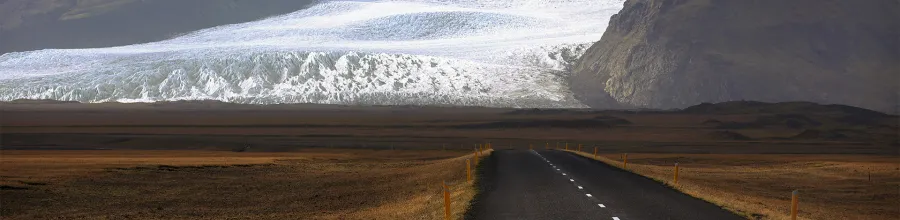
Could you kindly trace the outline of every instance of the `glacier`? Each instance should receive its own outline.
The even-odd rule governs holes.
[[[624,0],[400,0],[377,1],[321,1],[307,9],[251,22],[221,26],[197,31],[163,41],[107,48],[55,49],[0,54],[0,100],[41,99],[88,102],[145,102],[187,100],[218,100],[228,102],[253,104],[306,103],[379,105],[447,105],[530,108],[535,107],[585,107],[573,97],[565,81],[573,63],[594,42],[600,39],[607,26],[610,17],[622,8]]]

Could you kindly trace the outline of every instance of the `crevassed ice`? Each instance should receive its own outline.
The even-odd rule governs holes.
[[[30,51],[0,55],[0,100],[29,99],[49,99],[88,102],[148,102],[168,100],[197,100],[206,99],[255,104],[290,103],[453,105],[470,105],[500,107],[578,107],[583,106],[572,98],[564,79],[571,65],[605,30],[609,17],[622,7],[623,0],[520,0],[500,1],[448,0],[401,1],[324,1],[304,10],[258,21],[210,28],[160,42],[105,48]]]

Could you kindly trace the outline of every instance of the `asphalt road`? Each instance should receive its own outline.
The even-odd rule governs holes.
[[[587,158],[561,151],[545,150],[532,151],[522,150],[497,150],[481,164],[482,174],[479,184],[482,193],[477,196],[473,207],[467,215],[467,219],[514,219],[518,220],[539,219],[557,219],[564,220],[593,219],[632,220],[689,219],[693,220],[706,219],[716,220],[743,219],[715,205],[683,194],[654,181]]]

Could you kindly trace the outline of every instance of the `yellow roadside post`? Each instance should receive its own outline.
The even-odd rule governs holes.
[[[549,149],[549,142],[547,142],[545,146],[545,149]]]
[[[450,195],[449,188],[446,184],[446,182],[444,182],[442,183],[443,187],[443,191],[444,201],[445,214],[445,218],[446,220],[450,220],[451,219],[450,210]]]
[[[597,157],[597,152],[598,148],[596,147],[594,147],[594,150],[593,157],[596,161]]]
[[[582,144],[578,144],[578,151],[581,152],[582,150],[582,146],[583,148]]]
[[[626,152],[623,156],[623,168],[627,169],[627,154]]]
[[[673,179],[674,184],[672,185],[676,185],[678,184],[678,180],[679,166],[677,162],[676,161],[674,168],[674,175]]]
[[[567,141],[565,144],[565,150],[569,150],[569,144]]]
[[[533,145],[531,144],[529,144],[529,150],[533,150]]]
[[[791,220],[795,220],[797,219],[798,209],[798,190],[794,190],[792,193],[792,197],[791,216]]]

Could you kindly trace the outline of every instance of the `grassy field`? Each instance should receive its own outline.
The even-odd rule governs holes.
[[[470,108],[408,107],[316,105],[279,105],[261,106],[208,102],[187,102],[140,104],[104,103],[98,104],[34,102],[0,103],[0,123],[3,127],[0,142],[6,149],[53,149],[232,150],[252,144],[250,151],[292,151],[296,149],[325,147],[383,149],[471,149],[473,143],[493,142],[496,147],[526,148],[530,143],[540,146],[547,142],[574,142],[603,145],[611,152],[654,153],[839,154],[898,154],[898,117],[810,104],[772,104],[757,110],[739,106],[732,110],[718,110],[670,112],[652,112]]]
[[[699,154],[628,154],[628,170],[668,184],[681,191],[724,207],[752,219],[789,219],[791,195],[792,190],[798,189],[800,193],[799,219],[894,219],[900,215],[900,195],[897,190],[900,183],[900,167],[896,156],[850,155],[797,155]],[[622,168],[622,154],[600,154],[598,160]],[[673,171],[677,161],[680,168],[678,185],[673,184]],[[576,152],[583,156],[593,158],[592,154],[584,152]]]
[[[321,149],[286,153],[245,153],[214,151],[149,151],[127,150],[87,151],[0,151],[0,186],[0,212],[3,219],[81,218],[196,219],[248,218],[261,219],[440,219],[443,215],[441,181],[447,181],[451,186],[454,216],[460,219],[475,193],[474,187],[465,181],[465,160],[472,158],[468,151],[444,151],[336,150]]]
[[[1,186],[0,216],[4,219],[43,218],[50,216],[124,218],[195,218],[218,219],[230,216],[252,218],[377,219],[433,219],[441,217],[441,181],[453,184],[454,214],[459,216],[475,192],[464,182],[465,154],[471,152],[474,143],[492,142],[497,149],[525,149],[568,142],[601,147],[606,158],[618,158],[617,153],[631,153],[633,171],[667,182],[671,177],[671,164],[677,161],[683,165],[681,190],[753,217],[782,220],[787,214],[790,191],[801,190],[801,217],[808,219],[882,219],[900,214],[897,161],[900,146],[898,117],[846,106],[820,105],[813,103],[777,103],[736,102],[698,105],[681,111],[598,111],[583,109],[505,109],[466,107],[354,106],[298,104],[294,105],[241,105],[209,101],[124,104],[120,103],[85,104],[35,100],[0,103]]]

